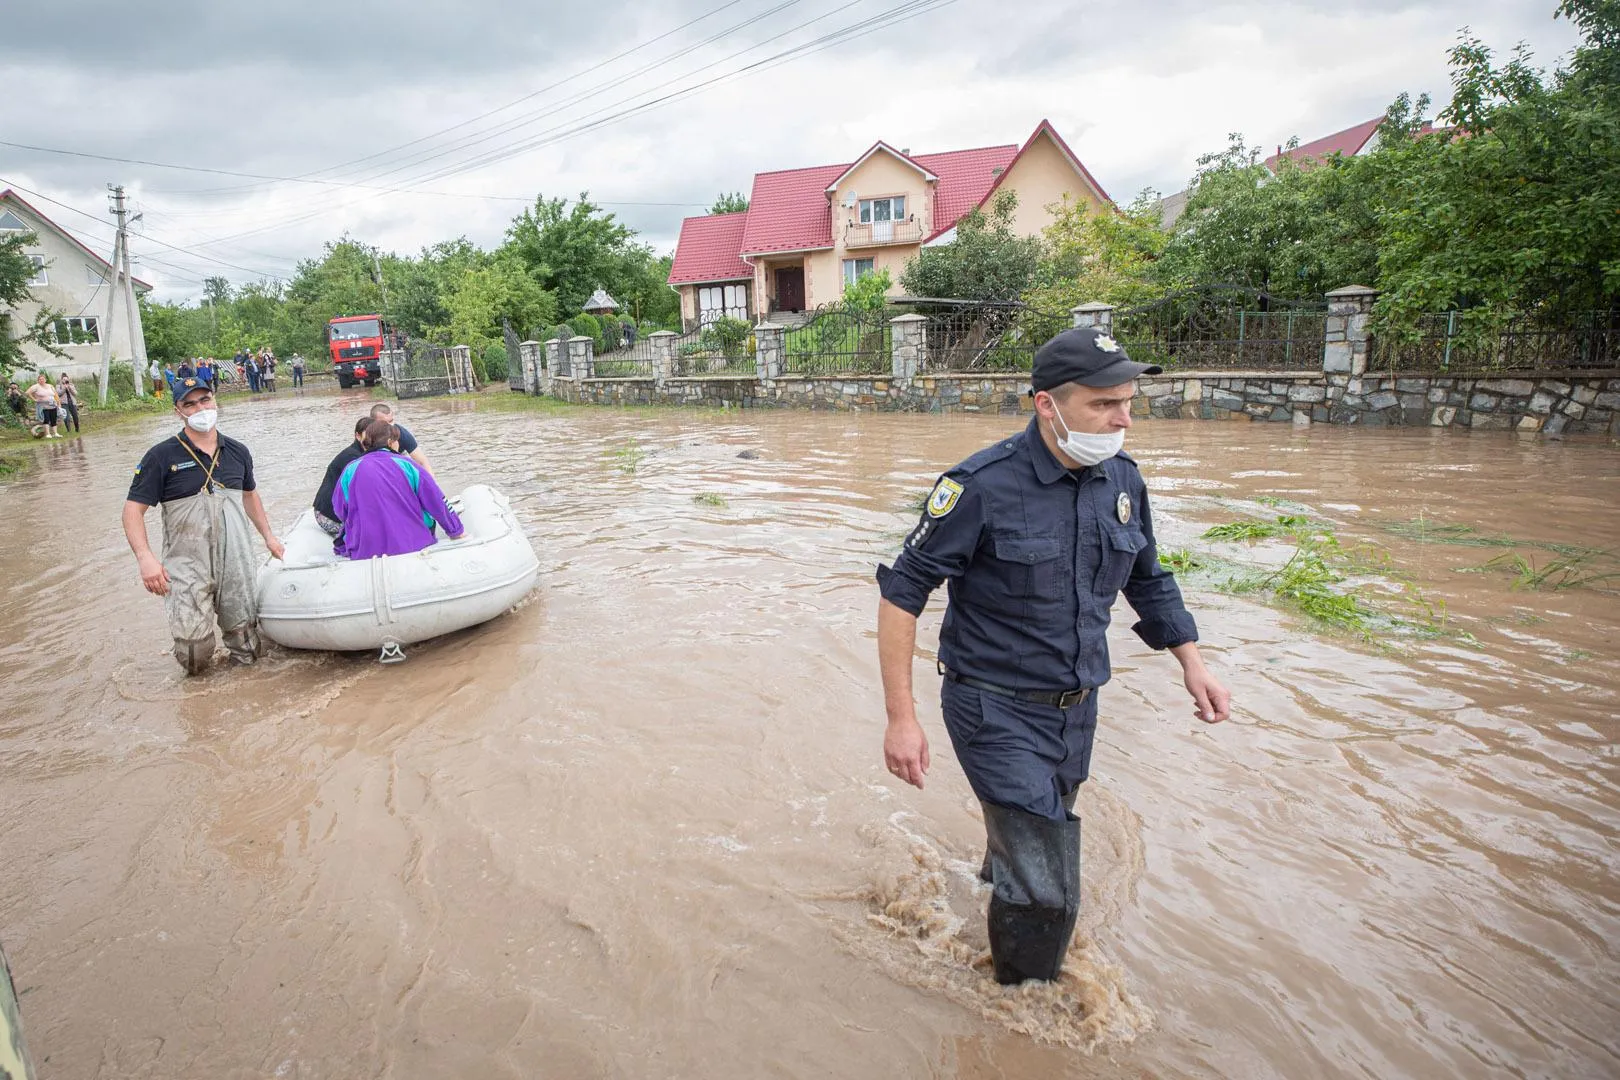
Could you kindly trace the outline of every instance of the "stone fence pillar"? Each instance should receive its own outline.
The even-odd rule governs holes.
[[[926,365],[926,317],[915,314],[905,314],[891,319],[892,335],[892,378],[897,381],[909,381],[916,378]]]
[[[566,339],[555,338],[545,342],[546,370],[544,381],[548,389],[553,379],[569,377],[569,371],[567,361]]]
[[[1328,374],[1362,375],[1367,368],[1369,347],[1368,321],[1377,291],[1363,285],[1350,285],[1327,293],[1328,315],[1325,321],[1325,337],[1323,349],[1323,371]]]
[[[535,395],[540,392],[540,370],[541,362],[540,343],[530,340],[519,343],[519,359],[521,384],[526,394]]]
[[[384,350],[379,353],[378,365],[382,381],[396,397],[397,396],[400,377],[403,370],[405,357],[403,352],[399,350]]]
[[[767,322],[763,322],[754,327],[756,347],[756,378],[763,383],[773,381],[782,376],[785,344],[785,327]]]
[[[594,339],[588,336],[576,335],[567,342],[572,377],[575,382],[594,377]]]
[[[1105,334],[1111,334],[1114,306],[1099,302],[1089,302],[1073,307],[1071,311],[1073,328],[1084,328],[1093,327]]]
[[[675,370],[673,341],[677,335],[673,331],[661,330],[652,332],[648,336],[653,352],[653,374],[656,387],[661,387],[674,376]]]

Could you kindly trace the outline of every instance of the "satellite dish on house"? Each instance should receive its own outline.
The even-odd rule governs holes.
[[[853,191],[849,191],[845,196],[842,205],[846,208],[854,208],[858,202],[858,194]]]

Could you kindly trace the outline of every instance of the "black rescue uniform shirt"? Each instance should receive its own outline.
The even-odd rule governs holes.
[[[364,455],[365,451],[358,441],[354,440],[334,457],[328,466],[319,489],[313,501],[313,505],[316,511],[330,519],[337,520],[333,502],[333,494],[341,475],[348,464]]]
[[[1105,633],[1117,594],[1122,590],[1140,618],[1132,629],[1154,650],[1197,641],[1197,629],[1172,574],[1159,566],[1146,488],[1135,462],[1123,453],[1085,470],[1067,470],[1045,446],[1033,418],[1025,432],[980,451],[940,478],[918,523],[893,566],[879,565],[877,578],[883,598],[915,616],[921,613],[931,592],[947,579],[949,603],[940,634],[940,660],[957,673],[1018,690],[1066,690],[1103,685],[1111,674]]]
[[[193,496],[204,489],[211,464],[214,486],[248,492],[256,489],[251,454],[245,445],[222,434],[218,436],[217,456],[212,459],[192,444],[187,433],[165,439],[147,451],[136,470],[127,496],[128,500],[152,506]]]

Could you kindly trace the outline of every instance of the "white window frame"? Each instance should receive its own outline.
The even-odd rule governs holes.
[[[27,285],[31,287],[47,286],[49,282],[46,257],[41,254],[28,254],[27,256],[37,269],[36,277],[28,281]]]
[[[900,221],[905,219],[905,206],[906,198],[903,194],[859,201],[859,220],[863,224],[886,221]],[[877,214],[877,206],[882,206],[885,216],[880,218]]]
[[[700,323],[706,324],[723,317],[749,321],[748,283],[719,283],[697,287],[697,315]]]
[[[862,277],[869,275],[876,272],[875,259],[867,256],[867,258],[852,258],[843,260],[843,280],[846,287],[853,284]],[[864,270],[860,265],[865,264]]]
[[[60,317],[52,322],[51,332],[54,343],[59,346],[67,346],[99,344],[101,340],[99,333],[99,318],[95,316]],[[73,340],[74,329],[87,336],[84,340]],[[69,331],[64,337],[63,329]]]

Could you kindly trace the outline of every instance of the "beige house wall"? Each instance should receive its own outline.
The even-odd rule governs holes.
[[[834,250],[816,253],[807,262],[807,305],[813,307],[839,300],[843,293],[843,260],[873,258],[875,271],[888,270],[891,278],[890,296],[903,293],[898,280],[906,264],[920,249],[920,239],[933,232],[935,184],[910,164],[880,149],[844,178],[833,190],[831,207]],[[917,239],[891,244],[850,248],[845,242],[849,225],[859,225],[859,200],[901,195],[906,198],[906,218],[915,221]],[[856,205],[845,207],[845,201],[853,201]]]
[[[1013,224],[1014,230],[1021,235],[1037,236],[1054,220],[1050,208],[1067,198],[1085,201],[1094,209],[1101,209],[1105,205],[1099,193],[1093,190],[1048,133],[1043,131],[1004,176],[1000,190],[1012,189],[1019,196]]]
[[[25,247],[26,253],[45,255],[47,285],[30,287],[31,299],[20,304],[11,312],[14,327],[30,326],[43,306],[67,316],[95,316],[104,334],[108,325],[108,301],[113,291],[100,275],[109,273],[99,262],[10,199],[3,204],[33,229],[36,240]],[[99,373],[102,347],[99,342],[60,346],[65,356],[57,357],[37,345],[25,344],[22,350],[28,372],[46,371],[54,379],[64,370],[81,383]],[[130,363],[134,354],[125,306],[120,302],[111,339],[111,358],[114,363]],[[140,313],[137,305],[135,317],[139,334]]]

